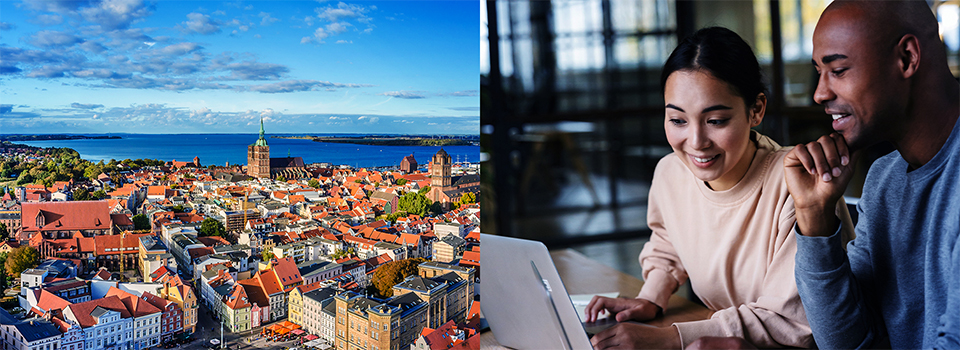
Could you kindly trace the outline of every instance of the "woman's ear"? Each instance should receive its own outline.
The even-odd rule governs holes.
[[[759,125],[762,121],[764,117],[765,113],[765,109],[767,104],[767,100],[764,93],[759,93],[756,98],[756,100],[750,111],[750,123],[751,127],[755,127]]]

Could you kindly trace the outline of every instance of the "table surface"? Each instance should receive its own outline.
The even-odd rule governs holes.
[[[623,273],[589,258],[574,250],[567,249],[563,250],[550,251],[551,256],[569,294],[589,294],[610,292],[616,290],[624,297],[633,297],[638,294],[643,284],[640,279]],[[709,318],[712,312],[706,308],[677,295],[672,295],[669,301],[668,310],[664,316],[644,323],[656,326],[667,326],[677,322],[700,320]],[[481,334],[481,349],[505,349],[496,340],[494,335],[489,331]]]

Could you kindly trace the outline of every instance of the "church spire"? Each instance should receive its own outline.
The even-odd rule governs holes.
[[[265,134],[263,126],[263,119],[261,116],[261,126],[259,135],[259,139],[256,141],[255,145],[258,146],[267,146],[267,143],[265,139]]]

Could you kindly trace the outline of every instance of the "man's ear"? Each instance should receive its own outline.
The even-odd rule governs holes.
[[[906,34],[901,38],[896,47],[896,51],[898,67],[904,78],[910,78],[916,73],[919,67],[921,57],[920,44],[918,38],[912,34]]]

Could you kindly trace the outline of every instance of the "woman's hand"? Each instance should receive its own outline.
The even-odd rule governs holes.
[[[621,323],[597,334],[591,339],[591,343],[595,350],[614,349],[681,349],[681,342],[679,332],[675,327],[671,326],[662,328],[633,323]]]
[[[594,296],[585,309],[586,318],[585,322],[595,322],[600,314],[605,311],[615,314],[616,321],[621,322],[630,320],[639,321],[646,321],[655,318],[661,311],[660,307],[645,299],[611,298],[600,296]]]

